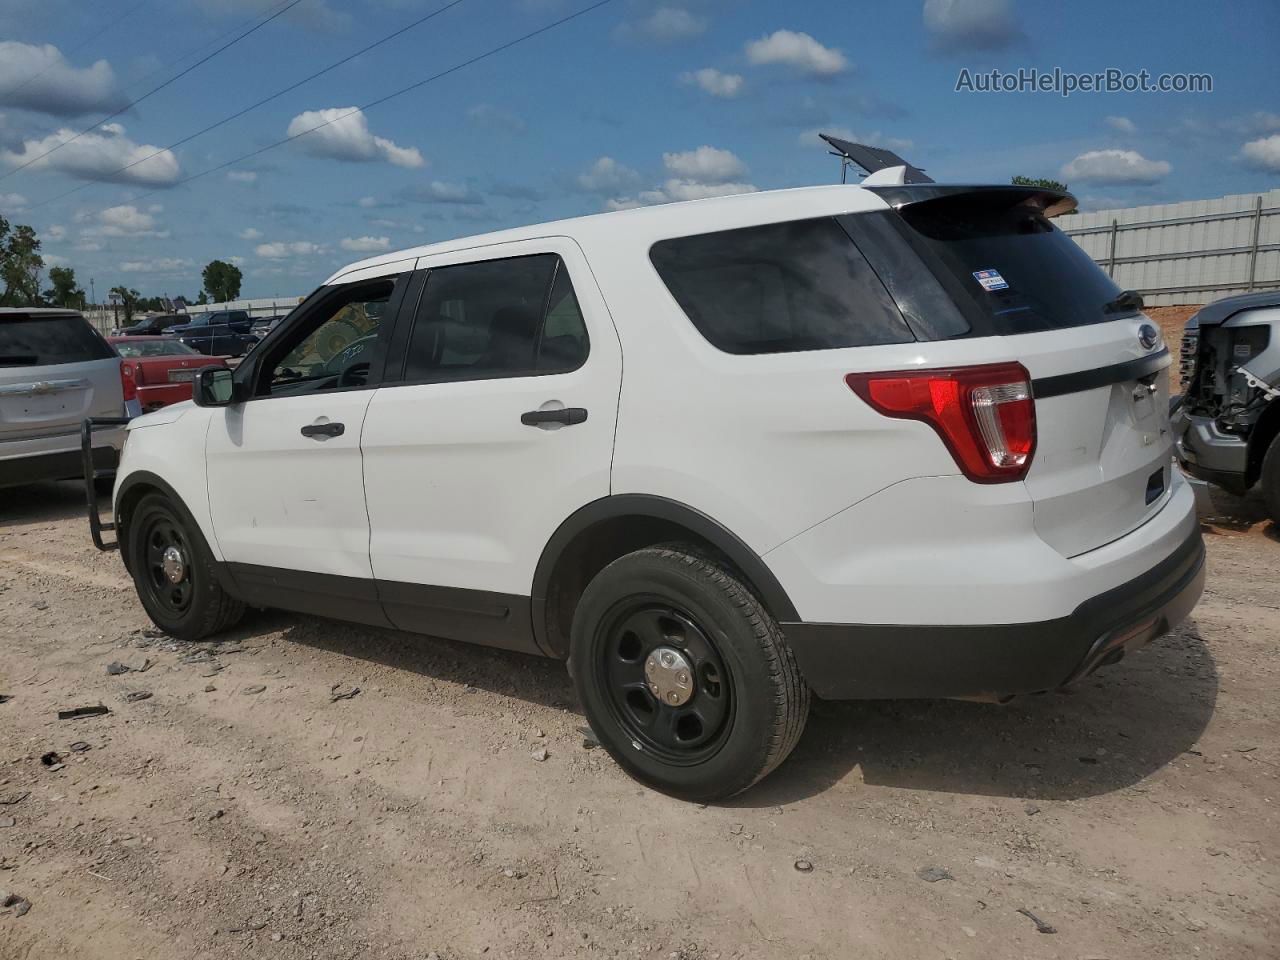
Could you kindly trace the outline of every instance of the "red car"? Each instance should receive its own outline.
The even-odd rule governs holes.
[[[122,374],[136,383],[138,398],[145,413],[170,404],[191,399],[193,378],[198,370],[207,367],[227,367],[225,359],[209,357],[174,339],[160,336],[109,336],[108,341],[123,359]]]

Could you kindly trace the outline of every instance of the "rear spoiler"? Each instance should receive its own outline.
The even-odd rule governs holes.
[[[863,186],[877,195],[896,210],[932,201],[963,196],[988,199],[992,204],[1003,204],[1009,206],[1024,204],[1031,206],[1050,218],[1072,211],[1077,207],[1077,199],[1069,193],[1041,188],[1017,185],[945,185],[933,183],[908,183],[899,185]]]

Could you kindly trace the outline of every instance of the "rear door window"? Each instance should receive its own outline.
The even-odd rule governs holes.
[[[109,358],[115,355],[111,348],[81,316],[71,315],[9,314],[0,318],[0,367],[37,366],[82,362]]]
[[[404,379],[409,382],[455,381],[569,372],[584,364],[589,347],[586,329],[567,269],[557,255],[545,254],[431,268],[415,316],[405,364]]]
[[[846,232],[834,218],[819,218],[717,232],[661,241],[652,246],[649,257],[662,280],[695,327],[714,346],[731,354],[764,354],[909,342],[914,338],[892,298]]]

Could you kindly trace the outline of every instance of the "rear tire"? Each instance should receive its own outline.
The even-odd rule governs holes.
[[[219,583],[212,555],[198,527],[163,494],[147,494],[137,505],[130,518],[127,532],[131,572],[140,601],[155,625],[177,639],[194,641],[230,628],[243,617],[244,604],[227,593]]]
[[[668,545],[638,550],[611,563],[590,582],[580,600],[572,625],[570,670],[590,725],[618,764],[638,781],[669,795],[694,802],[726,799],[751,787],[780,764],[797,744],[809,712],[810,692],[779,627],[737,575],[721,563],[688,546]]]
[[[1260,474],[1259,485],[1271,519],[1275,524],[1280,524],[1280,434],[1273,439],[1264,457]]]

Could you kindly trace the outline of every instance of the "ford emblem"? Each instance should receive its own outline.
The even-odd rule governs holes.
[[[1144,323],[1139,327],[1138,334],[1138,339],[1141,346],[1145,349],[1149,350],[1155,347],[1160,341],[1160,332],[1155,326],[1149,323]]]

